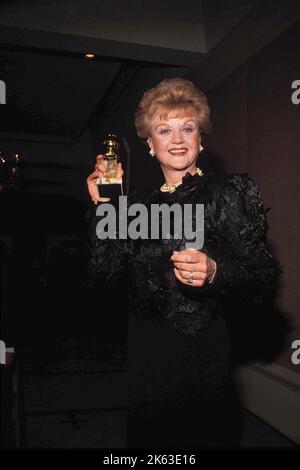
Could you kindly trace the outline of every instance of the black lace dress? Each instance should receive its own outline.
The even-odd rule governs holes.
[[[128,447],[163,448],[199,448],[207,446],[238,446],[241,429],[241,412],[233,381],[231,351],[226,323],[226,312],[230,298],[239,298],[240,304],[254,309],[272,297],[281,269],[265,244],[266,235],[268,228],[266,216],[258,186],[245,174],[234,174],[219,176],[208,174],[202,176],[186,174],[182,183],[173,193],[163,193],[158,190],[142,201],[135,195],[131,198],[131,203],[142,202],[150,208],[151,204],[204,204],[204,214],[205,226],[203,251],[217,262],[217,275],[213,284],[200,287],[185,286],[176,280],[170,258],[174,250],[185,250],[185,240],[172,238],[155,240],[122,240],[118,239],[100,240],[96,238],[96,225],[99,219],[95,214],[91,217],[89,243],[89,270],[91,278],[98,282],[98,288],[104,290],[113,284],[117,286],[125,283],[130,299],[128,353],[129,403],[127,440]],[[237,314],[243,315],[242,307]]]

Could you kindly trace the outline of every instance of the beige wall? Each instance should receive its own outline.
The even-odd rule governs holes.
[[[300,65],[298,45],[300,41],[300,27],[299,22],[270,44],[208,93],[211,106],[214,131],[206,141],[206,146],[218,154],[227,171],[246,172],[258,183],[262,191],[265,207],[272,208],[268,213],[269,229],[269,241],[284,270],[281,288],[278,299],[278,305],[292,320],[294,327],[287,340],[285,349],[277,360],[279,364],[300,374],[300,366],[293,365],[291,361],[291,344],[294,339],[300,339],[300,289],[299,280],[300,252],[300,222],[298,217],[300,204],[300,105],[294,105],[291,100],[291,85],[294,80],[300,79]]]

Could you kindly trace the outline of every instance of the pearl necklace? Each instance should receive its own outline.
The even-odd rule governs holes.
[[[182,184],[182,180],[181,180],[176,183],[172,185],[167,185],[165,182],[165,184],[161,186],[160,191],[165,192],[173,193],[176,189],[176,188]],[[200,176],[204,175],[201,169],[197,167],[196,169],[196,173],[194,174],[198,174]]]

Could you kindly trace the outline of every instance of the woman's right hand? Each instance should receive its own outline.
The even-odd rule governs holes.
[[[99,202],[106,202],[110,201],[110,198],[106,198],[100,197],[99,192],[97,181],[98,179],[104,176],[105,171],[105,167],[103,163],[104,155],[97,155],[96,160],[95,171],[87,177],[87,184],[89,193],[92,200],[96,205]],[[118,163],[117,168],[117,177],[119,178],[123,176],[123,171],[121,163]]]

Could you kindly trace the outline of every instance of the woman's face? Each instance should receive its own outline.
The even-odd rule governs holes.
[[[147,141],[157,158],[163,170],[173,171],[190,170],[196,168],[196,162],[199,152],[199,148],[201,141],[201,137],[196,119],[191,114],[183,117],[176,117],[176,113],[170,112],[166,119],[162,119],[158,111],[152,119],[150,129],[150,135]]]

